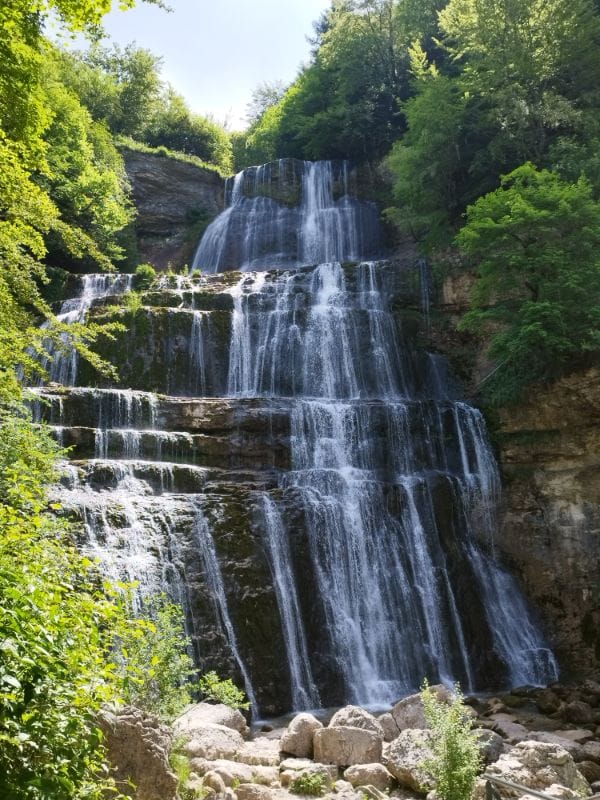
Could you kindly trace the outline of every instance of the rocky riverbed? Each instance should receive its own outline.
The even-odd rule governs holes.
[[[104,713],[102,723],[111,760],[124,791],[139,800],[175,800],[178,796],[177,781],[167,761],[172,747],[190,764],[182,798],[204,797],[227,800],[282,800],[301,793],[316,775],[324,797],[345,800],[383,800],[388,796],[403,799],[425,797],[435,788],[423,767],[431,735],[424,716],[420,695],[413,695],[398,702],[388,711],[374,715],[357,706],[346,706],[327,716],[299,713],[284,728],[266,724],[252,732],[242,714],[225,706],[202,703],[190,708],[169,728],[131,708]],[[600,684],[589,680],[578,687],[555,685],[547,689],[521,688],[499,697],[467,698],[466,711],[479,735],[486,773],[562,800],[573,800],[600,792]],[[472,798],[480,800],[485,796],[485,779],[479,778]],[[527,797],[527,792],[501,788],[502,797]],[[450,698],[447,689],[435,686],[440,700]],[[137,791],[126,785],[127,780],[137,785]]]

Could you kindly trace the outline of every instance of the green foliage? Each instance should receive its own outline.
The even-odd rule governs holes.
[[[386,162],[393,179],[393,195],[397,205],[386,210],[386,215],[402,232],[411,234],[415,240],[423,242],[425,249],[446,244],[452,239],[452,221],[458,217],[464,202],[460,168],[467,102],[454,82],[420,60],[413,68],[424,70],[417,82],[419,93],[403,106],[408,126],[407,134],[396,143]],[[416,57],[424,56],[424,51],[414,51]]]
[[[161,60],[147,50],[130,45],[123,49],[115,45],[109,49],[95,45],[86,52],[62,53],[60,58],[61,78],[88,110],[94,120],[103,124],[116,136],[132,138],[154,148],[164,148],[192,156],[217,167],[228,174],[232,168],[232,148],[230,139],[222,126],[210,119],[191,112],[184,99],[162,80],[160,74]]]
[[[122,695],[126,702],[157,716],[166,722],[173,720],[191,701],[189,682],[195,672],[192,659],[189,654],[190,643],[185,634],[181,607],[169,602],[164,594],[145,600],[143,616],[136,619],[127,627],[123,626],[119,632],[115,655],[118,666],[117,670],[122,678]]]
[[[94,121],[78,99],[61,85],[53,74],[52,60],[48,59],[45,80],[46,103],[53,109],[53,120],[43,137],[47,145],[47,175],[39,177],[40,182],[57,205],[63,225],[46,239],[50,259],[63,265],[69,260],[86,258],[91,266],[111,270],[113,261],[122,259],[123,253],[117,236],[132,220],[132,209],[126,193],[126,179],[122,159],[115,147],[106,128]],[[65,234],[65,225],[69,227],[69,235]]]
[[[145,290],[149,288],[156,279],[156,269],[150,264],[145,263],[137,265],[135,272],[134,284],[136,289],[141,290]]]
[[[37,508],[45,498],[46,486],[56,480],[57,476],[56,460],[61,451],[50,431],[45,426],[34,426],[27,411],[20,406],[14,404],[7,408],[0,408],[0,496],[3,502],[26,513],[28,510]]]
[[[223,127],[211,120],[191,112],[182,97],[169,87],[165,93],[161,103],[145,130],[142,138],[150,146],[163,146],[169,149],[191,155],[216,166],[226,173],[231,173],[233,166],[232,148],[230,139]]]
[[[114,629],[124,612],[117,596],[103,590],[91,563],[76,552],[67,525],[43,509],[46,503],[44,482],[54,478],[57,448],[46,431],[33,426],[22,411],[14,408],[12,414],[5,410],[0,419],[0,697],[0,796],[18,800],[68,800],[83,797],[99,800],[107,783],[103,755],[94,716],[103,701],[114,698],[117,692],[113,669],[108,658]]]
[[[482,758],[476,734],[472,730],[458,685],[455,688],[453,698],[449,704],[438,700],[435,692],[425,680],[421,694],[425,717],[431,729],[430,747],[433,755],[423,763],[423,768],[434,778],[436,794],[443,800],[469,800],[477,777],[483,765]]]
[[[600,188],[600,165],[597,158],[600,57],[596,42],[600,33],[600,21],[592,0],[451,0],[440,10],[437,46],[419,36],[425,48],[413,44],[411,65],[416,95],[404,105],[408,132],[395,146],[389,164],[394,182],[396,206],[388,215],[402,230],[411,232],[427,247],[447,245],[467,205],[497,187],[501,173],[508,173],[529,159],[543,167],[553,167],[569,180],[576,181],[583,172]]]
[[[125,586],[113,587],[101,581],[94,564],[77,552],[73,540],[74,529],[54,514],[60,506],[47,507],[46,485],[57,477],[56,458],[60,451],[46,428],[32,424],[24,410],[16,406],[0,413],[0,636],[0,796],[18,800],[73,800],[77,798],[101,799],[109,785],[100,735],[94,718],[103,702],[128,702],[170,720],[191,700],[186,683],[192,671],[180,609],[161,597],[148,599],[143,616],[131,617],[131,590]]]
[[[50,8],[70,29],[79,30],[98,23],[107,3],[94,1],[39,3],[34,13],[29,3],[11,0],[0,7],[0,142],[0,302],[3,312],[0,322],[0,400],[7,401],[21,394],[16,374],[19,365],[26,381],[40,370],[36,356],[44,352],[44,340],[60,341],[64,332],[40,294],[39,286],[46,281],[45,265],[52,256],[64,262],[112,270],[112,259],[120,257],[118,236],[132,215],[125,198],[123,166],[105,131],[93,123],[88,113],[57,79],[54,50],[41,36],[44,15]],[[98,327],[82,335],[81,326],[72,326],[65,339],[74,340],[83,357],[91,357],[89,347],[102,332]],[[39,318],[48,320],[50,327],[40,332]],[[115,330],[105,329],[108,336]]]
[[[236,709],[242,709],[246,710],[250,708],[250,704],[247,700],[244,692],[236,687],[231,679],[222,680],[215,671],[210,671],[199,678],[198,687],[205,697],[218,703],[222,703]]]
[[[437,30],[437,10],[443,6],[442,0],[404,0],[352,0],[333,4],[318,23],[311,62],[303,68],[295,81],[280,98],[281,86],[262,94],[259,86],[251,113],[251,124],[247,133],[233,137],[236,168],[283,156],[312,159],[335,158],[373,159],[385,154],[405,127],[399,104],[411,94],[408,47],[413,38],[422,37],[426,44],[433,46],[433,36]]]
[[[491,335],[490,355],[498,364],[481,388],[486,398],[492,404],[503,404],[519,400],[530,385],[549,381],[581,362],[582,353],[595,358],[600,350],[600,204],[594,200],[589,183],[583,177],[575,183],[567,183],[554,173],[526,164],[503,178],[501,188],[481,198],[468,209],[467,222],[458,235],[457,242],[462,252],[478,263],[479,277],[473,293],[472,307],[461,323],[462,328]]]
[[[324,774],[313,772],[304,772],[292,781],[290,785],[290,792],[298,795],[317,796],[322,796],[325,792],[327,788],[327,779]]]

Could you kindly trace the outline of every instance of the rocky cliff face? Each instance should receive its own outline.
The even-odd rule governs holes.
[[[498,437],[505,484],[503,522],[497,545],[521,574],[528,593],[540,610],[555,644],[557,654],[566,671],[576,676],[595,675],[600,664],[600,374],[595,369],[585,373],[568,376],[546,390],[534,395],[527,404],[501,412]]]
[[[495,434],[504,487],[500,530],[496,542],[499,551],[520,577],[528,595],[539,610],[566,677],[578,678],[597,674],[600,663],[600,373],[592,371],[570,375],[551,386],[533,393],[526,403],[505,409],[499,414]],[[469,337],[456,332],[455,323],[467,307],[474,276],[457,272],[446,280],[441,293],[439,307],[442,312],[433,332],[436,345],[462,363],[462,376],[473,389],[491,367],[484,353]]]
[[[205,169],[194,164],[161,155],[123,148],[122,152],[128,177],[132,187],[132,198],[137,210],[135,228],[140,260],[151,263],[160,270],[166,270],[171,265],[176,269],[191,261],[201,233],[208,223],[222,210],[224,202],[224,180],[216,170]]]

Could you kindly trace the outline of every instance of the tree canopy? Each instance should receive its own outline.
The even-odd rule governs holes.
[[[480,198],[468,210],[466,224],[458,234],[457,242],[462,251],[477,263],[479,277],[473,293],[473,307],[461,322],[464,328],[491,335],[490,354],[497,366],[481,386],[487,398],[497,404],[520,400],[530,383],[545,382],[562,374],[567,366],[585,362],[585,353],[600,352],[600,204],[594,200],[589,182],[584,178],[570,184],[548,170],[538,170],[529,162],[502,178],[501,188]]]

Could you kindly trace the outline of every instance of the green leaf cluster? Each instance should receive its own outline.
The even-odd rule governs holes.
[[[149,51],[132,44],[122,48],[115,45],[109,48],[96,44],[84,52],[60,52],[60,77],[88,111],[94,121],[103,125],[115,136],[127,137],[151,147],[162,147],[196,157],[228,174],[232,169],[232,143],[223,126],[211,119],[192,112],[182,96],[160,78],[161,60]]]
[[[237,168],[279,157],[293,157],[305,159],[344,158],[367,160],[384,156],[405,127],[400,104],[411,94],[408,45],[416,37],[420,37],[434,48],[432,36],[437,27],[436,12],[445,4],[439,0],[335,0],[316,25],[312,59],[282,96],[280,90],[258,94],[258,107],[263,113],[253,119],[248,131],[233,137]]]
[[[589,181],[581,177],[575,184],[564,181],[555,173],[526,164],[504,177],[500,188],[480,198],[467,212],[467,222],[458,235],[457,243],[464,254],[477,264],[479,276],[473,292],[471,309],[462,320],[461,327],[491,337],[489,353],[497,365],[481,387],[486,399],[493,404],[504,404],[520,400],[531,384],[548,382],[588,358],[597,359],[600,348],[600,204],[594,199]]]
[[[169,602],[164,594],[146,599],[141,614],[130,618],[128,625],[122,625],[117,634],[113,655],[122,684],[121,691],[122,697],[128,704],[133,705],[168,722],[176,718],[191,701],[190,682],[196,673],[189,651],[190,643],[185,634],[181,607]]]
[[[564,177],[575,180],[584,172],[593,181],[600,179],[598,158],[598,117],[600,74],[600,20],[593,0],[449,0],[438,13],[437,49],[425,46],[421,59],[411,58],[414,96],[402,105],[408,132],[395,144],[389,166],[394,182],[395,207],[388,213],[401,229],[412,234],[430,250],[450,243],[467,205],[498,186],[500,174],[509,173],[528,160],[541,167],[558,169]]]
[[[323,795],[327,789],[327,779],[325,775],[317,772],[303,772],[290,783],[290,792],[294,794],[319,797]]]
[[[44,14],[52,7],[58,18],[72,30],[81,30],[97,24],[105,10],[105,2],[26,3],[19,0],[9,0],[0,7],[0,306],[0,399],[5,402],[19,395],[17,367],[26,381],[39,369],[39,357],[49,340],[60,341],[65,331],[57,324],[50,307],[41,298],[40,287],[46,280],[46,265],[53,263],[85,269],[113,269],[113,261],[122,257],[119,235],[132,218],[122,162],[105,128],[95,123],[76,97],[59,80],[54,49],[43,37]],[[82,335],[81,326],[74,326],[65,338],[72,339],[86,356],[90,355],[89,346],[102,332],[99,326]],[[50,323],[43,333],[39,330],[40,317]],[[107,328],[106,335],[115,331]]]
[[[421,694],[425,718],[431,730],[429,745],[433,755],[423,762],[423,767],[431,776],[435,783],[435,793],[443,800],[470,800],[475,781],[483,766],[483,761],[477,735],[472,729],[459,686],[455,686],[454,693],[449,703],[439,700],[435,691],[425,680]]]
[[[242,690],[238,689],[231,679],[221,679],[215,671],[210,671],[199,678],[198,687],[206,699],[225,704],[235,709],[242,709],[246,710],[250,708],[250,704],[247,700],[245,693]]]

